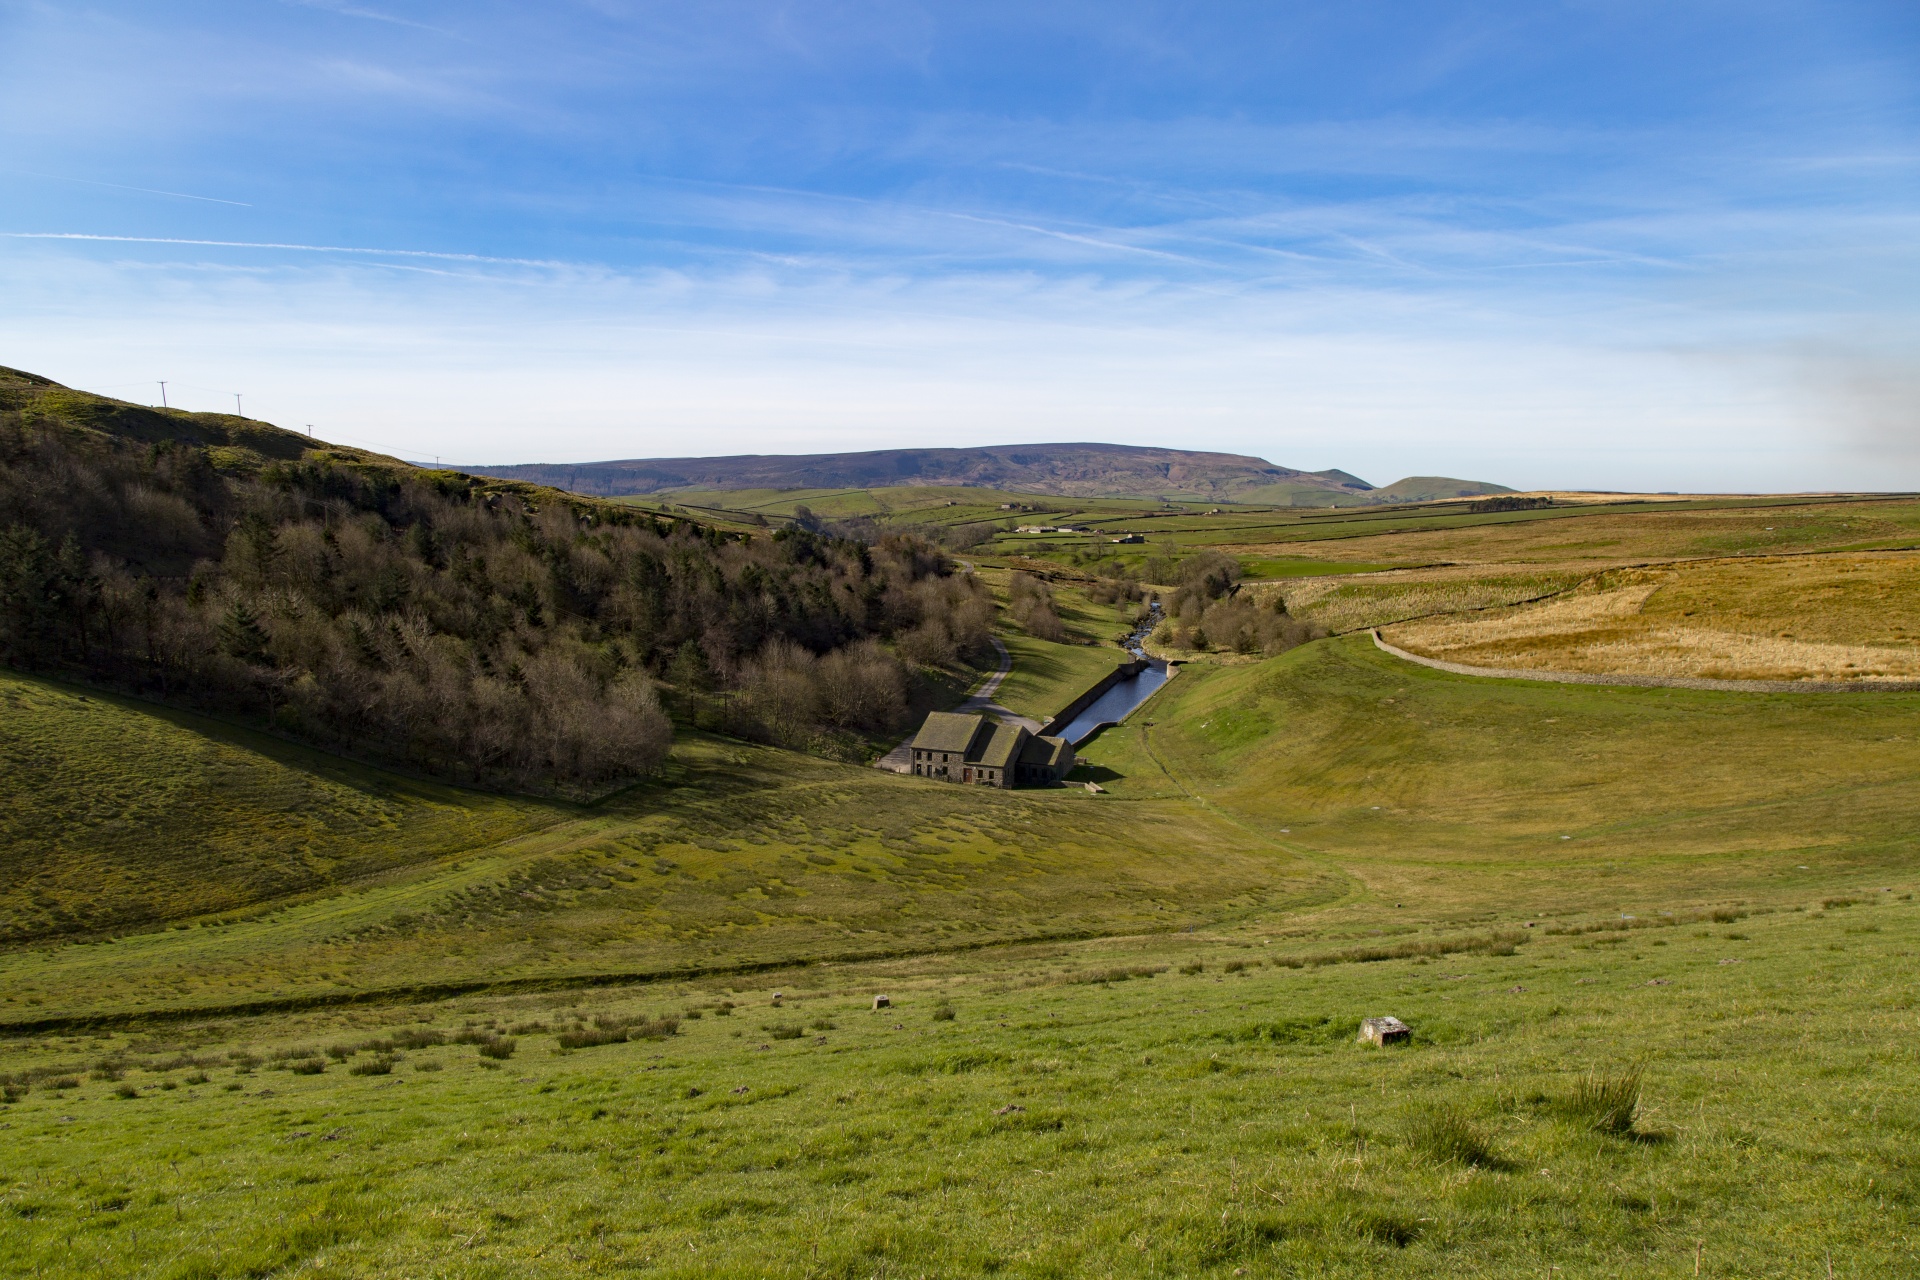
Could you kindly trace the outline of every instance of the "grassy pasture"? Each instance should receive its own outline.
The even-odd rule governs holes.
[[[1316,622],[1336,634],[1415,618],[1475,611],[1539,598],[1574,588],[1591,575],[1580,569],[1543,570],[1528,566],[1470,565],[1372,573],[1362,577],[1321,576],[1276,586],[1256,585],[1250,588],[1261,599],[1280,598],[1292,615]]]
[[[242,909],[417,865],[521,835],[566,816],[552,806],[405,779],[202,717],[0,671],[0,768],[6,778],[0,828],[0,941],[13,943],[74,933],[96,933]]]
[[[1493,681],[1446,675],[1394,659],[1358,636],[1314,644],[1253,666],[1192,667],[1121,727],[1104,732],[1080,753],[1114,797],[1186,797],[1352,876],[1390,918],[1401,909],[1468,924],[1488,910],[1636,912],[1702,896],[1804,895],[1822,884],[1908,874],[1920,825],[1920,694],[1734,694]]]
[[[1305,555],[1328,560],[1428,564],[1494,564],[1592,568],[1681,558],[1909,546],[1920,541],[1920,499],[1899,497],[1838,499],[1808,498],[1732,499],[1716,502],[1612,504],[1485,515],[1437,516],[1384,510],[1364,516],[1315,520],[1259,540],[1244,539],[1225,548],[1248,557]]]
[[[1129,656],[1114,645],[1091,646],[1054,643],[1023,635],[1009,635],[1002,637],[1014,659],[1014,667],[1000,687],[996,699],[1010,710],[1045,722]]]
[[[1227,930],[841,967],[613,992],[541,993],[1,1044],[0,1068],[28,1085],[3,1112],[9,1156],[0,1175],[0,1269],[43,1276],[562,1276],[623,1272],[668,1276],[1693,1276],[1887,1276],[1913,1273],[1920,1173],[1911,962],[1920,922],[1909,888],[1824,908],[1820,900],[1661,917],[1644,929],[1601,918],[1521,931],[1520,945],[1419,955],[1425,935],[1392,931],[1382,959],[1360,964],[1265,921]],[[678,1016],[678,1034],[566,1051],[556,1031]],[[1590,1074],[1615,1079],[1638,1067],[1644,1081],[1625,1123],[1580,1100]],[[1358,1017],[1385,1011],[1417,1028],[1413,1045],[1382,1051],[1351,1043]],[[512,1039],[506,1060],[432,1040],[462,1031]]]
[[[143,707],[10,679],[9,761],[61,760],[8,789],[8,873],[40,836],[80,822],[72,857],[101,844],[129,890],[165,874],[168,849],[81,807],[88,795],[157,795],[155,831],[192,834],[194,805],[231,846],[309,869],[310,887],[146,933],[0,950],[0,1074],[11,1080],[0,1181],[0,1270],[43,1275],[672,1275],[1690,1276],[1895,1275],[1916,1272],[1920,1107],[1913,1048],[1920,695],[1743,695],[1464,679],[1399,662],[1354,635],[1237,666],[1197,664],[1081,754],[1108,792],[993,793],[926,783],[718,739],[686,736],[665,778],[587,808],[436,791]],[[1910,645],[1900,557],[1723,560],[1676,569],[1645,606],[1765,625],[1807,600],[1796,636],[1839,644],[1876,627]],[[1585,567],[1500,544],[1481,565],[1298,585],[1332,609],[1474,608]],[[1052,711],[1119,653],[1014,637],[1008,706]],[[364,865],[324,859],[325,833],[254,838],[274,803],[395,856]],[[1783,517],[1691,507],[1672,517],[1734,523],[1623,535],[1623,547],[1751,533],[1737,521]],[[1645,1086],[1628,1126],[1580,1100],[1589,1074],[1615,1082],[1639,1069]],[[1380,1052],[1351,1043],[1358,1018],[1383,1012],[1415,1025],[1413,1046]],[[462,1032],[513,1039],[504,1059],[436,1039]],[[1534,524],[1534,538],[1622,518],[1618,511]],[[1856,561],[1868,594],[1821,584]],[[1063,617],[1093,609],[1058,582]],[[192,894],[152,890],[167,912]],[[237,874],[208,853],[210,882]]]
[[[955,488],[912,486],[869,490],[744,491],[675,495],[713,519],[782,518],[800,504],[829,517],[865,515],[904,527],[964,524],[997,526],[1008,522],[1086,525],[1093,532],[1078,534],[1000,533],[965,555],[989,570],[1018,564],[1069,566],[1108,556],[1139,570],[1148,558],[1214,548],[1237,556],[1248,581],[1302,603],[1335,631],[1526,599],[1540,583],[1572,583],[1610,567],[1678,559],[1913,547],[1920,544],[1920,501],[1909,495],[1639,498],[1574,501],[1548,509],[1474,514],[1463,501],[1316,509],[1242,503],[1175,503],[1122,499],[1092,500]],[[1113,544],[1120,534],[1141,534],[1143,544]],[[1031,510],[1001,511],[1002,502],[1020,503]]]
[[[572,981],[957,948],[1007,940],[1177,928],[1211,917],[1338,894],[1341,880],[1223,819],[1192,816],[1179,801],[1116,812],[1082,792],[1018,793],[962,789],[739,743],[694,737],[683,740],[663,778],[589,808],[514,802],[521,832],[426,859],[413,842],[438,834],[429,810],[417,832],[395,813],[390,843],[415,851],[416,862],[375,877],[329,883],[255,908],[248,918],[207,918],[192,897],[169,898],[179,926],[87,942],[0,951],[0,1024],[118,1013],[294,1004],[517,980]],[[163,837],[128,841],[129,864],[162,866],[175,847]],[[140,791],[139,761],[122,758],[123,772],[94,776],[108,793]],[[38,794],[12,795],[15,823],[33,821]],[[122,707],[113,723],[134,736],[142,709]],[[38,856],[24,845],[8,847],[8,866]]]

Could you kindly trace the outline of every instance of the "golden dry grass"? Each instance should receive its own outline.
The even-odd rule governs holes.
[[[1920,678],[1920,558],[1910,552],[1806,557],[1772,557],[1607,574],[1564,597],[1469,618],[1439,618],[1407,623],[1388,632],[1390,641],[1419,654],[1482,666],[1626,675],[1736,679],[1825,679]]]
[[[1514,604],[1571,589],[1592,573],[1581,567],[1547,569],[1527,565],[1497,566],[1456,566],[1298,579],[1243,587],[1264,602],[1281,598],[1290,614],[1340,633],[1424,617]]]

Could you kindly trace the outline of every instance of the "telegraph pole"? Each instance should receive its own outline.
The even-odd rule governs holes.
[[[234,397],[236,402],[236,416],[241,417],[245,417],[241,410],[241,393],[234,393]]]
[[[162,396],[163,408],[167,408],[166,388],[167,383],[164,379],[158,382]]]

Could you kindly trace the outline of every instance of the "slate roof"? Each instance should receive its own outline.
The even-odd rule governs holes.
[[[1034,736],[1025,744],[1020,754],[1021,763],[1032,766],[1060,768],[1072,754],[1072,748],[1064,738],[1056,737]]]
[[[984,715],[947,712],[931,712],[914,738],[911,748],[918,750],[966,754],[986,722]]]
[[[991,737],[985,745],[977,761],[979,765],[992,768],[1005,768],[1011,766],[1028,734],[1026,730],[1019,726],[1001,723],[994,726]]]

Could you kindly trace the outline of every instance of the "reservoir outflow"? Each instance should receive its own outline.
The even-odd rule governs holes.
[[[1077,747],[1101,728],[1121,721],[1168,681],[1172,673],[1166,661],[1145,655],[1143,642],[1160,620],[1157,601],[1147,621],[1127,639],[1127,649],[1148,664],[1135,675],[1120,680],[1079,713],[1058,735]]]

